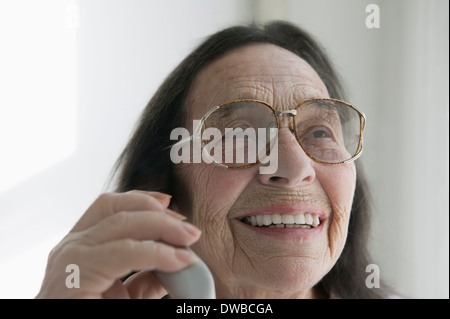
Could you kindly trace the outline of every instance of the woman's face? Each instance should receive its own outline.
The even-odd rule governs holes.
[[[260,174],[258,165],[239,170],[228,169],[205,163],[179,164],[176,169],[179,191],[183,199],[177,202],[177,209],[188,216],[203,232],[201,239],[193,247],[196,252],[208,265],[214,275],[218,297],[270,298],[315,297],[317,292],[312,288],[335,264],[344,246],[356,180],[355,164],[329,165],[315,162],[306,155],[287,126],[281,122],[278,144],[278,168],[274,174]],[[289,51],[270,44],[252,44],[232,51],[209,65],[196,76],[188,101],[190,122],[199,119],[213,106],[240,99],[258,99],[271,105],[277,110],[294,109],[300,102],[312,97],[329,98],[326,87],[314,69],[305,61]],[[294,216],[307,212],[320,218],[320,223],[316,228],[305,229],[256,227],[241,221],[243,217],[251,215],[266,215],[275,213]]]

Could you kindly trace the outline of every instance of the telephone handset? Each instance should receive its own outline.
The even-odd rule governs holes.
[[[204,262],[199,257],[197,261],[194,265],[177,272],[172,273],[157,271],[153,272],[156,277],[165,288],[172,299],[215,299],[215,288],[213,276]]]

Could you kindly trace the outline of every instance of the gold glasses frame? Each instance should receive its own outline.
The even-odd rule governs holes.
[[[282,111],[275,110],[275,108],[266,102],[254,99],[242,99],[236,100],[212,107],[204,114],[195,130],[193,135],[186,139],[183,139],[173,145],[169,146],[169,148],[179,144],[194,141],[199,141],[203,152],[205,144],[202,140],[201,136],[202,130],[205,126],[207,118],[216,110],[234,103],[247,102],[254,102],[262,104],[271,109],[276,119],[278,131],[280,128],[280,117],[285,114],[291,117],[295,123],[298,109],[306,103],[314,101],[327,101],[338,102],[351,108],[357,112],[360,118],[360,132],[358,146],[356,152],[351,158],[344,161],[336,162],[328,162],[317,159],[308,152],[301,143],[295,124],[292,131],[298,143],[307,156],[313,160],[319,163],[331,165],[337,165],[351,163],[357,159],[362,155],[363,147],[363,133],[366,123],[366,116],[359,108],[341,100],[328,98],[314,98],[301,101],[294,109]],[[217,162],[205,151],[206,156],[210,159],[212,163],[219,167],[233,169],[241,169],[250,167],[261,163],[258,160],[254,163],[236,167],[231,167]]]

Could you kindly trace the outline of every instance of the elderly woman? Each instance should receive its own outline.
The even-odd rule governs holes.
[[[318,44],[303,31],[287,23],[275,22],[260,28],[253,26],[232,27],[212,35],[181,63],[165,81],[148,104],[132,138],[119,159],[115,171],[119,173],[117,193],[103,194],[94,202],[64,239],[50,253],[45,277],[38,297],[99,298],[161,298],[167,292],[150,270],[176,272],[193,264],[201,257],[213,274],[217,298],[370,298],[386,296],[383,288],[366,287],[366,267],[370,264],[366,248],[369,214],[367,187],[357,159],[362,152],[362,136],[365,120],[363,113],[346,102],[340,84],[331,64]],[[80,270],[80,288],[70,290],[64,283],[68,274],[65,270],[68,264],[77,264]],[[178,143],[170,133],[179,128],[186,128],[193,134]],[[183,145],[195,146],[182,161],[173,159],[186,149]],[[258,144],[258,157],[237,154],[250,151],[256,140]],[[206,133],[208,127],[224,136],[213,139]],[[196,145],[201,145],[201,161],[194,161]],[[228,143],[227,129],[233,129],[235,142]]]

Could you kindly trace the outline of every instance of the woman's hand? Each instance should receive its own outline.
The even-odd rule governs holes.
[[[194,263],[196,256],[187,248],[200,238],[200,230],[194,226],[183,221],[184,217],[168,209],[170,196],[155,192],[131,191],[126,193],[110,193],[101,195],[89,208],[63,240],[53,249],[49,255],[45,277],[37,298],[161,298],[167,292],[149,270],[157,270],[174,272],[182,269]],[[68,288],[65,279],[71,274],[66,272],[66,267],[71,264],[77,265],[79,270],[79,288]],[[120,278],[132,271],[141,271],[128,278],[123,284]]]

